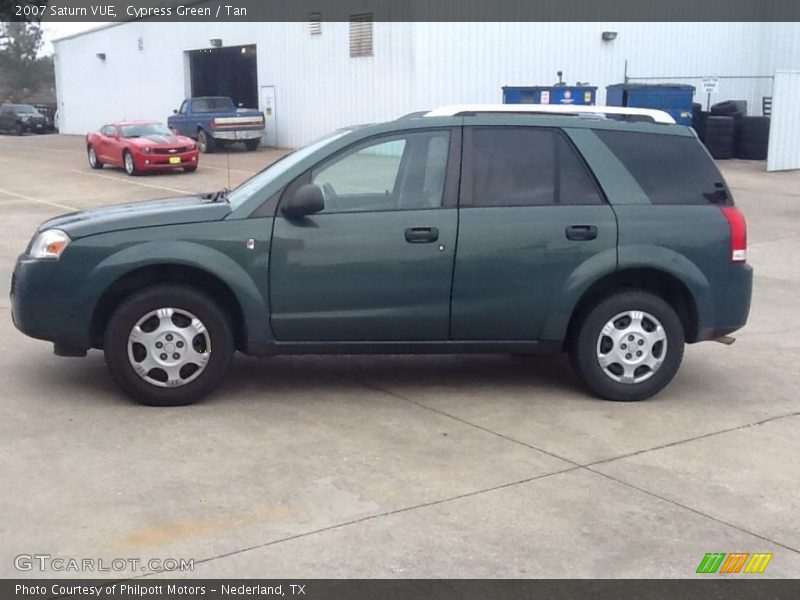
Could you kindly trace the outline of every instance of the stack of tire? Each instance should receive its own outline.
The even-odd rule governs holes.
[[[751,117],[743,117],[737,130],[734,145],[734,154],[736,158],[748,160],[767,160],[770,123],[770,117],[763,117],[753,116]]]
[[[737,134],[745,117],[747,109],[746,101],[735,101],[729,100],[712,105],[703,125],[703,141],[712,156],[716,159],[729,159],[734,157]]]

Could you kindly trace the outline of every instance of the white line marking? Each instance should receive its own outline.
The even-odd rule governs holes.
[[[140,181],[135,181],[128,179],[108,175],[104,175],[83,171],[76,169],[68,169],[67,172],[75,173],[80,175],[96,177],[108,179],[119,182],[142,186],[152,188],[165,190],[175,192],[182,194],[194,195],[198,193],[192,191],[164,186],[144,183]]]
[[[0,189],[0,193],[13,197],[20,198],[24,200],[40,203],[52,206],[69,210],[79,210],[78,208],[45,200],[35,198],[2,189]]]

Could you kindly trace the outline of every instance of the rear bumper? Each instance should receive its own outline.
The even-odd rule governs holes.
[[[215,130],[212,133],[213,138],[231,141],[240,141],[261,138],[263,131],[263,127],[262,129],[250,130],[223,131]]]
[[[731,266],[724,287],[716,294],[715,307],[715,314],[705,322],[698,323],[698,332],[696,341],[712,340],[731,333],[743,327],[747,322],[751,305],[753,272],[752,267],[746,264]]]

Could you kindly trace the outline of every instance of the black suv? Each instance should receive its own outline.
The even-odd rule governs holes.
[[[0,108],[0,131],[11,132],[22,135],[26,132],[45,133],[47,126],[47,119],[34,106],[26,104],[3,104]]]

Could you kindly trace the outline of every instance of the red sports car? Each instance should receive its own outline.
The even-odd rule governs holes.
[[[106,164],[124,168],[128,175],[136,175],[142,172],[169,169],[182,169],[187,172],[194,172],[198,166],[198,151],[196,143],[193,139],[174,134],[165,124],[153,121],[121,121],[105,125],[98,131],[87,134],[86,143],[89,165],[95,169],[100,169]]]

